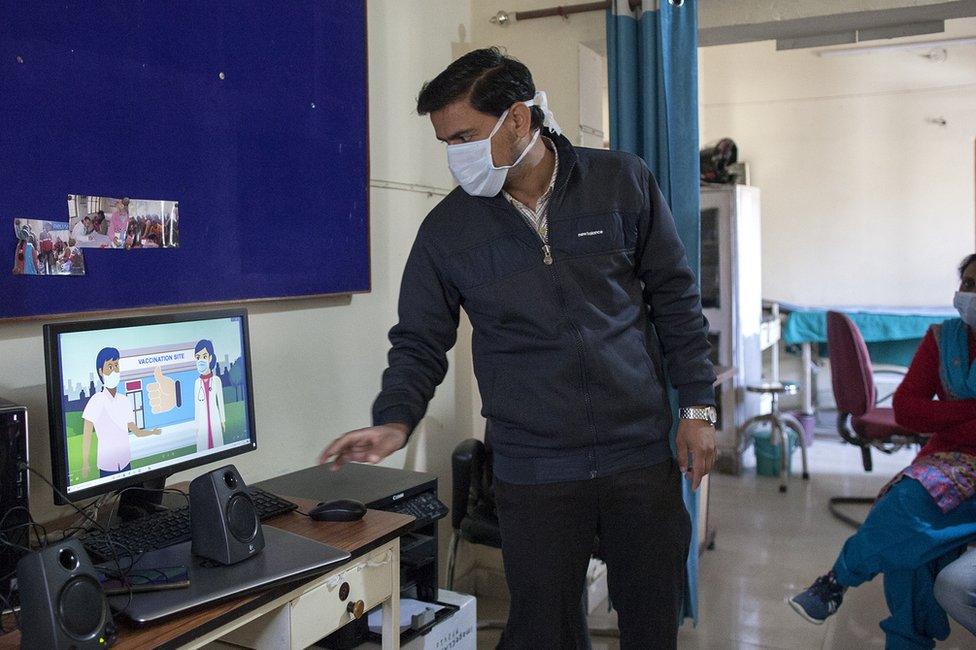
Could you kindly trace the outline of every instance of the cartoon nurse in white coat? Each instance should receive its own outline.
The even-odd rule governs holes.
[[[196,439],[198,452],[223,445],[223,436],[226,426],[222,381],[215,373],[216,359],[213,344],[210,340],[202,339],[195,345],[196,368],[200,376],[195,380],[194,391]]]

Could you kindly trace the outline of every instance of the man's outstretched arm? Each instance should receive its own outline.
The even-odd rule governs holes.
[[[388,355],[388,366],[383,374],[381,391],[373,404],[372,413],[373,426],[349,432],[332,442],[321,454],[320,463],[335,457],[335,469],[347,461],[377,462],[405,445],[410,434],[422,418],[437,386],[443,381],[448,368],[447,353],[456,341],[460,304],[460,296],[455,287],[445,280],[436,264],[435,256],[424,242],[421,232],[415,242],[404,270],[399,299],[399,321],[391,330],[389,336],[392,346]]]

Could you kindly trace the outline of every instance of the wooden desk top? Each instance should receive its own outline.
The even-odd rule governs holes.
[[[287,593],[303,582],[315,579],[313,575],[307,578],[222,602],[212,607],[183,614],[162,623],[138,627],[123,618],[117,618],[118,640],[112,648],[176,647],[219,627]],[[264,525],[273,526],[349,552],[353,558],[361,556],[406,532],[415,520],[412,516],[377,510],[368,510],[363,519],[355,522],[316,522],[303,515],[293,512],[265,521]],[[0,649],[19,647],[20,635],[17,631],[0,635]],[[312,500],[285,497],[299,505],[300,509],[306,512],[318,503]],[[12,615],[3,618],[4,629],[9,629],[15,625]]]

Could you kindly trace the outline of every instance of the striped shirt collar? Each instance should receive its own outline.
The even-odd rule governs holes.
[[[516,208],[543,239],[547,241],[548,215],[548,207],[553,194],[558,172],[559,158],[556,146],[549,138],[543,137],[544,145],[553,152],[555,160],[552,175],[547,189],[538,200],[534,209],[526,205],[503,190],[504,197]]]

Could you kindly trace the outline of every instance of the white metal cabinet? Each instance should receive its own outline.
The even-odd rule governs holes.
[[[760,397],[745,390],[746,385],[760,382],[762,378],[761,326],[762,316],[761,271],[761,227],[760,190],[755,187],[742,185],[702,186],[701,193],[701,283],[704,312],[709,321],[713,363],[736,368],[733,380],[721,384],[719,398],[720,424],[717,434],[717,444],[719,456],[718,469],[737,474],[741,465],[738,430],[745,421],[761,411]]]

